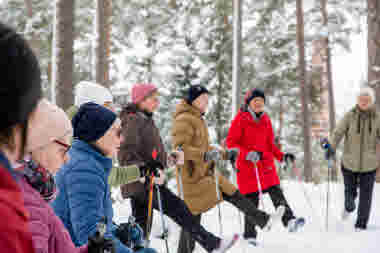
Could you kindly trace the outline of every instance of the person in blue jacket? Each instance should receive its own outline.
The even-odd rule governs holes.
[[[55,178],[59,193],[56,199],[52,202],[52,206],[55,212],[60,218],[69,232],[74,243],[78,246],[86,244],[89,236],[94,235],[99,229],[99,224],[106,223],[106,228],[104,237],[113,239],[116,249],[116,253],[131,253],[134,251],[129,248],[116,236],[117,228],[112,222],[113,216],[112,202],[110,196],[110,187],[108,183],[108,179],[112,166],[112,157],[116,155],[122,141],[120,121],[117,117],[115,113],[105,107],[90,102],[82,105],[72,119],[73,133],[74,140],[69,151],[70,159],[61,169],[57,174]],[[156,253],[156,251],[150,248],[142,248],[137,251],[140,253]]]

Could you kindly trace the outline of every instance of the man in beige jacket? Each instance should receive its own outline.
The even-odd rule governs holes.
[[[380,139],[380,115],[375,106],[375,96],[374,92],[371,88],[367,87],[361,89],[357,98],[357,105],[344,115],[343,119],[339,123],[332,135],[330,139],[330,144],[327,144],[327,154],[331,156],[344,136],[344,147],[342,161],[342,172],[344,180],[344,192],[345,198],[344,205],[344,209],[342,213],[342,219],[345,220],[356,208],[355,200],[357,196],[357,188],[360,188],[358,214],[355,226],[356,230],[366,230],[370,213],[374,183],[377,169],[379,165],[378,159],[376,156],[376,147]]]

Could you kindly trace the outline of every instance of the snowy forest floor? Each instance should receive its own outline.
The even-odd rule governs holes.
[[[353,229],[356,217],[356,212],[343,223],[340,218],[343,206],[343,183],[330,184],[330,195],[329,222],[328,231],[326,231],[326,198],[327,184],[314,185],[283,180],[282,184],[285,194],[296,215],[306,217],[306,225],[302,230],[296,233],[289,233],[281,224],[274,226],[270,232],[259,232],[258,239],[260,245],[256,247],[251,246],[240,240],[229,252],[238,252],[275,253],[282,252],[303,253],[307,252],[314,253],[334,253],[338,252],[353,253],[380,252],[380,243],[378,242],[380,233],[380,184],[376,184],[373,197],[372,209],[367,231],[357,232]],[[230,236],[234,233],[242,234],[244,225],[243,216],[231,204],[224,202],[221,207],[223,226],[223,232],[225,236]],[[219,235],[218,207],[202,215],[202,223],[209,231]],[[159,213],[155,210],[151,245],[161,253],[165,253],[165,242],[153,237],[161,232],[161,221]],[[122,202],[118,201],[114,204],[115,219],[117,223],[126,221],[131,212],[129,199]],[[170,232],[169,237],[170,252],[173,253],[177,251],[180,228],[167,217]],[[272,212],[274,209],[269,197],[264,195],[264,206],[266,211]],[[194,252],[198,253],[205,252],[198,244]],[[171,181],[170,188],[175,189],[174,181]],[[114,190],[113,194],[117,194]]]

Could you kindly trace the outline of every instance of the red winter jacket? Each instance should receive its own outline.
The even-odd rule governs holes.
[[[12,176],[8,168],[10,166],[7,160],[4,165],[5,158],[1,153],[0,156],[0,212],[1,216],[0,223],[0,252],[5,253],[34,253],[34,250],[32,242],[32,237],[29,231],[28,222],[29,217],[27,211],[25,210],[23,197],[20,189],[16,181]]]
[[[274,135],[270,117],[265,113],[263,113],[259,121],[255,122],[250,112],[243,109],[241,109],[235,117],[231,124],[226,141],[227,147],[230,148],[239,148],[239,155],[236,164],[238,170],[237,177],[237,181],[240,192],[243,194],[253,193],[258,191],[258,187],[255,168],[252,162],[246,160],[246,155],[251,151],[258,151],[263,153],[262,158],[257,164],[258,168],[260,183],[261,181],[262,191],[280,183],[275,167],[274,158],[281,161],[283,157],[283,153],[278,149],[274,142]]]

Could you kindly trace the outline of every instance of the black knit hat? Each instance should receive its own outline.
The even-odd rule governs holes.
[[[256,88],[253,89],[248,92],[247,93],[245,97],[245,103],[248,104],[252,101],[251,100],[257,97],[260,97],[264,99],[264,104],[265,102],[265,95],[263,90]]]
[[[193,85],[188,89],[187,94],[185,100],[190,104],[200,96],[205,93],[209,94],[210,92],[204,86],[200,85]]]
[[[35,108],[38,102],[42,98],[41,75],[40,67],[36,57],[24,38],[9,27],[1,23],[0,24],[0,74],[1,78],[0,93],[0,131],[19,123],[26,122],[30,114]]]
[[[88,102],[80,106],[77,112],[74,116],[72,120],[73,132],[73,137],[79,139],[88,143],[94,142],[103,137],[110,128],[118,116],[113,112],[105,107],[92,102]]]

